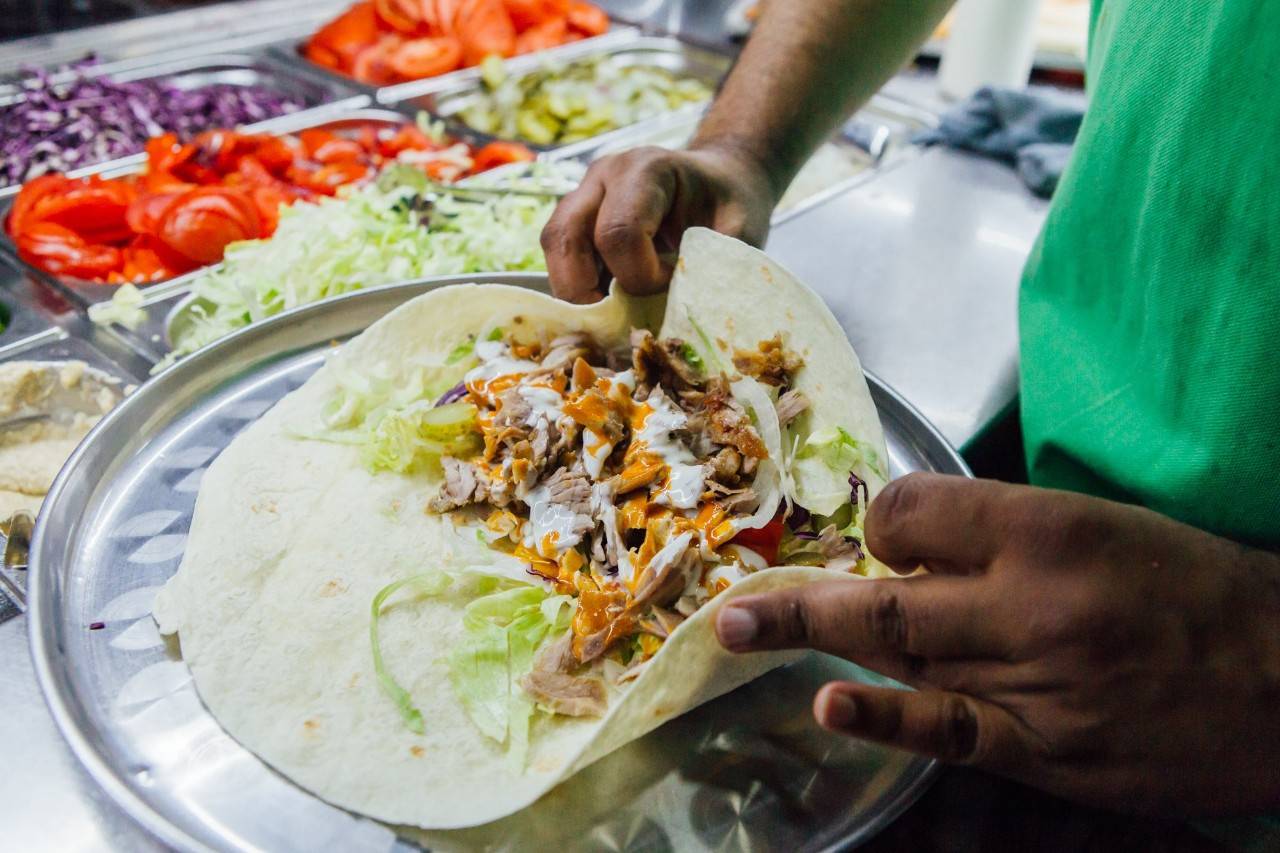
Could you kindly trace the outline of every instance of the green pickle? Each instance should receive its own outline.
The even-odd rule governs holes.
[[[595,57],[560,66],[551,66],[514,78],[500,59],[492,56],[480,65],[483,92],[457,115],[465,124],[480,132],[546,146],[586,139],[684,106],[709,100],[712,90],[699,80],[679,77],[664,68],[626,63],[618,57]]]

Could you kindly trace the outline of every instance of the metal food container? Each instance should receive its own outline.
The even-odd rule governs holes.
[[[83,70],[87,77],[109,77],[123,82],[158,80],[184,90],[217,84],[245,87],[254,86],[274,91],[299,103],[300,110],[283,116],[298,115],[325,106],[361,106],[368,102],[368,97],[355,88],[309,69],[282,62],[265,55],[250,53],[227,53],[189,56],[164,60],[131,60],[94,66]],[[92,174],[104,168],[143,161],[144,155],[140,153],[86,166],[69,172],[72,176]],[[11,83],[0,85],[0,108],[19,101],[23,96],[20,88]],[[13,195],[21,189],[20,185],[0,186],[0,199]],[[281,117],[272,117],[246,126],[255,128]]]
[[[370,123],[397,127],[411,122],[409,115],[394,110],[374,108],[350,109],[324,108],[291,114],[254,125],[246,126],[245,130],[252,132],[266,132],[282,135],[309,129],[341,130]],[[42,283],[81,308],[110,300],[117,286],[57,276],[40,269],[20,258],[14,241],[5,230],[0,230],[0,254],[34,281]],[[145,154],[109,162],[92,168],[70,173],[74,176],[98,175],[104,178],[115,178],[141,173],[145,165]],[[180,279],[186,281],[206,268],[167,281],[139,284],[140,288],[146,290]],[[4,222],[14,201],[10,198],[0,198],[0,222]]]
[[[509,61],[507,65],[510,75],[519,77],[553,64],[569,64],[578,60],[601,57],[614,58],[625,65],[646,66],[664,69],[677,76],[696,80],[715,90],[733,63],[730,57],[694,46],[672,37],[642,36],[634,32],[616,34],[614,42],[602,43],[608,36],[595,40],[587,40],[550,51]],[[467,74],[432,86],[410,84],[381,91],[378,96],[380,102],[393,104],[400,109],[421,109],[445,121],[446,127],[451,133],[468,134],[490,139],[495,136],[473,129],[459,118],[459,114],[483,95],[483,87],[478,69],[468,69]],[[517,140],[537,150],[556,151],[582,142],[538,145],[522,139]],[[608,133],[618,133],[633,128],[645,127],[667,116],[656,116]]]

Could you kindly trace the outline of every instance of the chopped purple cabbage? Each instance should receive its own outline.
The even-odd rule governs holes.
[[[799,530],[801,531],[795,531],[793,535],[797,539],[808,541],[816,541],[820,539],[819,534],[809,531]]]
[[[849,482],[851,489],[851,501],[855,506],[859,505],[858,493],[860,489],[863,494],[863,501],[869,504],[869,489],[866,482],[856,475],[852,471],[849,476]]]
[[[811,519],[811,513],[801,505],[788,501],[789,508],[786,518],[787,525],[794,531],[802,530],[809,526]]]
[[[435,406],[437,407],[458,401],[467,394],[467,390],[465,382],[460,382],[448,391],[436,401]]]
[[[81,70],[93,64],[92,59],[49,71],[29,70],[19,83],[22,93],[14,102],[0,106],[0,186],[18,184],[47,173],[67,171],[139,152],[149,137],[172,131],[185,140],[204,130],[252,123],[300,109],[303,105],[277,91],[256,86],[244,86],[218,83],[185,90],[160,80],[118,81],[110,78],[85,76]],[[69,71],[75,76],[61,80]]]

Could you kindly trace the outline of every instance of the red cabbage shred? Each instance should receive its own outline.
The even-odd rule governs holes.
[[[0,106],[0,187],[18,184],[50,172],[63,172],[140,152],[148,138],[172,131],[185,140],[204,130],[252,123],[300,109],[304,106],[275,90],[252,86],[214,84],[185,90],[159,79],[124,82],[105,77],[85,76],[84,69],[93,64],[90,60],[50,71],[29,70],[18,83],[20,94],[15,102]],[[72,79],[60,80],[70,71]]]

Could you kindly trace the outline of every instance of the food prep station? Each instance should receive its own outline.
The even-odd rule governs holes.
[[[839,319],[867,369],[896,392],[878,391],[891,405],[904,398],[937,428],[937,434],[962,450],[1011,413],[1016,391],[1016,294],[1019,272],[1045,214],[1045,204],[1035,199],[1001,165],[941,149],[923,150],[911,143],[912,134],[936,121],[940,107],[928,74],[905,70],[828,144],[849,166],[847,175],[777,213],[767,249],[819,292]],[[272,133],[339,126],[354,121],[408,123],[425,110],[459,138],[484,142],[486,137],[456,121],[456,112],[479,90],[479,70],[469,69],[432,79],[378,88],[330,73],[300,58],[299,41],[346,3],[250,0],[0,45],[0,74],[27,64],[50,66],[78,58],[90,46],[103,61],[94,72],[126,79],[163,78],[181,87],[209,82],[266,85],[296,98],[305,109],[247,128]],[[0,795],[10,805],[0,823],[6,844],[18,848],[147,849],[159,843],[121,811],[81,767],[55,728],[33,676],[25,618],[1,623],[0,728],[8,768]],[[8,235],[0,237],[0,361],[80,359],[130,385],[142,384],[169,349],[171,327],[183,321],[191,274],[142,287],[145,322],[133,329],[90,322],[89,307],[109,299],[114,287],[54,277],[21,259]],[[617,19],[610,34],[508,62],[511,73],[534,69],[544,62],[607,53],[696,77],[714,88],[733,62],[723,43],[699,37],[675,4],[638,16],[639,3],[605,4]],[[652,119],[581,142],[539,148],[539,161],[583,163],[636,144],[680,144],[697,125],[700,107]],[[78,169],[74,175],[119,176],[141,170],[143,154]],[[17,187],[0,189],[0,218],[6,214]],[[20,604],[1,596],[0,615],[13,615]],[[12,586],[24,586],[23,571],[4,570]],[[945,456],[945,445],[914,450]],[[0,99],[21,96],[0,87]]]

